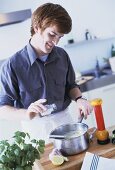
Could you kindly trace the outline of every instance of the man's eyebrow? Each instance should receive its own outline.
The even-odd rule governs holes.
[[[60,37],[62,37],[65,35],[59,35],[55,32],[53,31],[51,32]]]

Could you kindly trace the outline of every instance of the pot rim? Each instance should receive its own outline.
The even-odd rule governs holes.
[[[85,126],[87,129],[87,130],[84,130],[82,134],[78,136],[70,138],[60,139],[54,139],[57,140],[70,140],[75,138],[79,138],[80,137],[86,133],[87,133],[88,127],[89,128],[87,124],[83,123],[66,123],[68,124],[64,124],[57,127],[53,130],[50,132],[49,137],[51,135],[57,130],[62,127],[64,127],[70,125],[68,126],[72,125],[70,126],[74,125],[72,126],[77,125]]]

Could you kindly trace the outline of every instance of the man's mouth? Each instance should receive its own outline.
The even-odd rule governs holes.
[[[50,43],[47,43],[47,45],[48,49],[52,49],[54,45]]]

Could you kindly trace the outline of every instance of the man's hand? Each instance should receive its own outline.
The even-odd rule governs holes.
[[[78,114],[78,118],[80,118],[83,113],[85,119],[87,119],[87,116],[93,111],[93,107],[91,106],[90,102],[84,99],[80,98],[81,99],[78,99],[76,103],[77,103]]]
[[[31,103],[27,110],[27,116],[30,118],[28,119],[33,119],[34,117],[39,115],[47,110],[47,109],[43,104],[48,100],[44,99],[40,99],[38,100],[33,103]]]

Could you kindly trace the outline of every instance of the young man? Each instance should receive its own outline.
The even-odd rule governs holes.
[[[88,101],[82,98],[82,95],[79,87],[75,81],[75,74],[71,62],[67,53],[63,49],[56,46],[61,38],[66,34],[70,32],[72,25],[72,21],[69,15],[65,9],[61,6],[57,4],[47,3],[42,5],[36,9],[32,16],[31,33],[31,38],[29,42],[23,49],[19,51],[6,61],[3,66],[0,73],[0,117],[9,119],[13,119],[17,118],[23,120],[26,116],[32,119],[37,116],[46,111],[45,103],[50,104],[54,103],[57,107],[57,116],[60,111],[65,111],[73,99],[76,103],[76,112],[78,112],[78,117],[82,112],[86,118],[92,110],[92,108]]]

